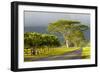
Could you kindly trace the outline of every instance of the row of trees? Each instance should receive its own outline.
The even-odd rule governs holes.
[[[60,46],[60,43],[57,37],[53,35],[47,34],[42,34],[34,32],[28,32],[24,33],[24,40],[25,48],[30,48],[35,47],[33,48],[38,47],[47,46],[51,47],[49,46],[53,47],[56,46]]]
[[[48,49],[49,52],[49,47],[55,47],[60,46],[60,43],[57,37],[53,35],[47,34],[42,34],[34,32],[27,32],[25,33],[24,34],[24,48],[27,49],[27,53],[29,48],[30,50],[31,48],[31,55],[39,55],[39,54],[44,52],[45,48],[44,50],[44,47],[47,47],[46,53]],[[40,50],[39,51],[39,49],[40,49]]]
[[[66,45],[67,49],[69,47],[75,47],[82,46],[83,42],[85,42],[86,41],[83,31],[86,31],[89,27],[80,23],[80,21],[66,20],[59,20],[55,22],[49,24],[48,29],[49,32],[54,33],[58,33],[62,35],[65,41],[64,41]]]

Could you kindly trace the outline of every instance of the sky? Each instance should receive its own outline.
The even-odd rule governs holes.
[[[51,23],[57,21],[61,19],[68,20],[77,20],[81,22],[81,23],[86,25],[89,26],[90,26],[90,14],[78,13],[66,13],[52,12],[43,12],[29,11],[24,11],[24,32],[33,32],[44,33],[48,33],[47,29],[50,22]],[[88,30],[84,33],[86,38],[87,39],[89,40],[90,38],[90,30]],[[62,41],[62,37],[60,36],[59,37]]]
[[[32,26],[30,27],[39,26],[48,26],[48,24],[61,19],[70,20],[77,20],[81,22],[81,23],[89,26],[90,24],[90,14],[78,13],[68,13],[54,12],[43,12],[29,11],[24,11],[24,25],[25,27],[29,27]]]

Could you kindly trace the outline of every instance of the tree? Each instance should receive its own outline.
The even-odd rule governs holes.
[[[60,44],[59,40],[58,39],[55,35],[46,34],[42,34],[34,32],[26,32],[24,35],[24,42],[25,46],[29,47],[30,48],[31,47],[35,47],[48,46],[59,46]],[[28,45],[29,46],[27,46],[27,45]]]
[[[86,30],[88,27],[85,25],[80,24],[80,22],[79,21],[69,20],[59,20],[55,22],[49,24],[48,29],[49,32],[58,33],[60,33],[63,37],[66,43],[66,47],[69,47],[71,42],[72,44],[75,40],[77,38],[81,37],[81,38],[84,37],[83,32],[82,31]],[[75,42],[74,45],[76,44]],[[79,36],[79,34],[80,34],[80,35]],[[74,38],[73,39],[73,37],[74,37]],[[77,40],[78,40],[79,39],[77,39]],[[74,41],[73,42],[73,40],[74,40]],[[75,37],[76,37],[76,38],[75,38]]]
[[[24,34],[24,47],[27,48],[31,48],[32,53],[34,53],[34,55],[35,55],[37,48],[41,48],[45,46],[50,47],[55,47],[60,46],[60,43],[58,39],[55,35],[46,34],[42,34],[34,32],[27,32],[25,33]]]

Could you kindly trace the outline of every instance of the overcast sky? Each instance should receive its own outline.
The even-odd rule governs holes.
[[[37,26],[48,26],[49,23],[62,19],[69,20],[77,20],[82,21],[80,22],[89,26],[90,24],[90,14],[84,14],[80,13],[82,14],[76,13],[64,13],[50,12],[40,12],[28,11],[24,11],[24,23],[25,27],[32,26],[32,27]]]

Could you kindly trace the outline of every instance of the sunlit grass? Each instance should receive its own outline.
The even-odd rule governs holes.
[[[90,58],[90,47],[84,47],[82,53],[82,57],[85,58]]]
[[[31,55],[31,50],[29,49],[24,49],[24,52],[27,52],[29,54],[24,54],[24,59],[27,58],[32,58],[33,60],[37,59],[44,58],[52,56],[58,56],[69,53],[73,51],[79,50],[80,48],[81,47],[67,48],[65,47],[67,46],[61,46],[63,47],[50,48],[44,47],[46,48],[37,48],[38,53],[35,55]],[[81,55],[83,59],[84,59],[90,58],[90,47],[83,47],[82,51],[82,55]],[[26,59],[26,61],[27,61],[27,60]],[[31,60],[30,59],[30,61],[31,61]]]
[[[48,47],[42,48],[37,48],[38,53],[35,55],[31,55],[31,49],[24,49],[24,59],[28,58],[29,59],[30,58],[35,60],[36,59],[45,58],[53,56],[58,56],[72,52],[80,49],[80,47],[78,47],[66,48],[66,46],[61,46],[63,47],[49,48]],[[83,47],[81,56],[82,56],[83,59],[89,59],[90,57],[90,47]],[[32,61],[30,60],[24,60],[27,61]],[[26,53],[27,51],[27,55]],[[73,54],[73,56],[74,56],[74,55]]]

